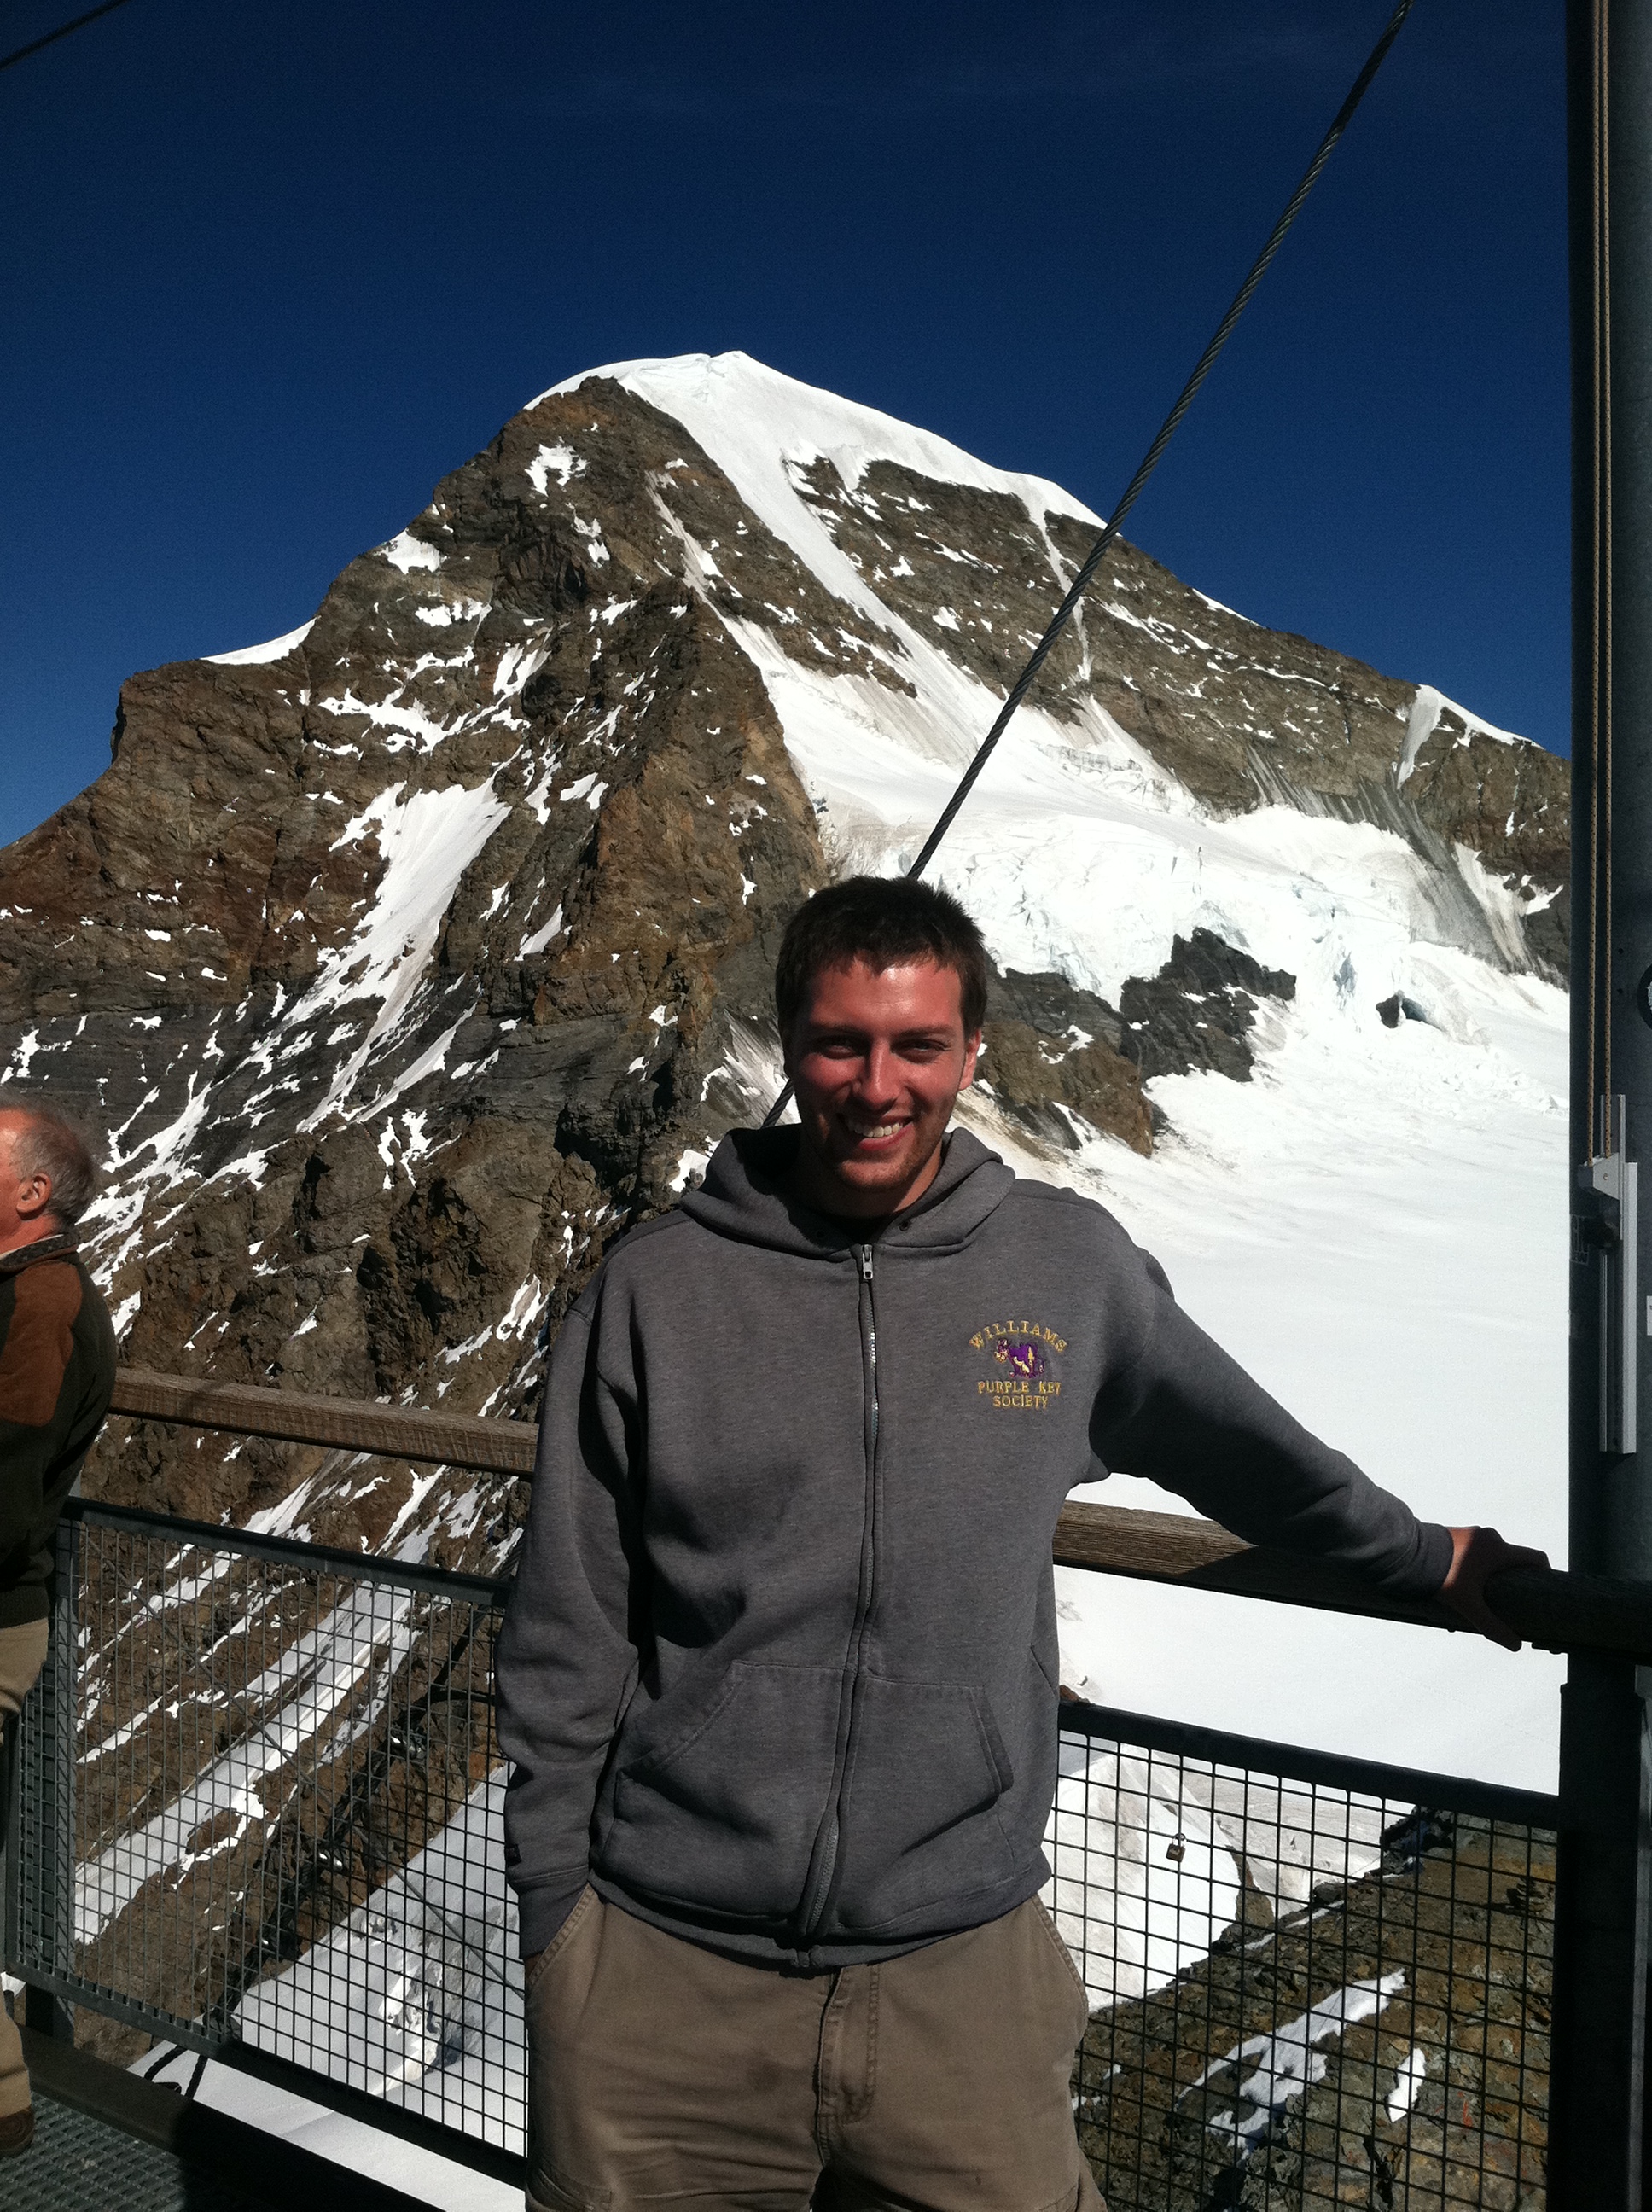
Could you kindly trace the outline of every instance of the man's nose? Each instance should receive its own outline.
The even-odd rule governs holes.
[[[881,1104],[892,1103],[899,1089],[895,1055],[888,1046],[875,1042],[866,1054],[857,1089],[865,1103]]]

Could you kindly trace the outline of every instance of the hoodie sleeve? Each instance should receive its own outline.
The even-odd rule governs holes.
[[[1149,1265],[1150,1328],[1141,1348],[1100,1393],[1092,1415],[1092,1448],[1107,1467],[1152,1479],[1187,1498],[1202,1512],[1248,1541],[1329,1559],[1357,1570],[1396,1596],[1421,1597],[1437,1594],[1449,1567],[1453,1550],[1449,1529],[1418,1521],[1402,1500],[1373,1483],[1351,1461],[1311,1435],[1181,1311],[1157,1265]]]
[[[495,1656],[499,1741],[511,1764],[505,1802],[506,1871],[519,1899],[521,1954],[531,1958],[548,1943],[572,1910],[588,1877],[591,1823],[598,1784],[621,1711],[639,1670],[631,1626],[637,1541],[633,1485],[639,1426],[635,1395],[600,1374],[592,1316],[583,1301],[568,1316],[554,1350],[546,1389],[528,1523]]]

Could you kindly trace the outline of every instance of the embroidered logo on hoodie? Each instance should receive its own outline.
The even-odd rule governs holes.
[[[1054,1330],[1040,1322],[1014,1322],[989,1324],[969,1340],[973,1350],[990,1353],[996,1371],[978,1378],[978,1396],[994,1409],[1042,1413],[1060,1393],[1061,1383],[1054,1368],[1056,1356],[1066,1351],[1066,1341]]]

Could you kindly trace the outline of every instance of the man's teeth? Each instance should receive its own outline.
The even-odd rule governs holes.
[[[849,1117],[845,1117],[853,1136],[863,1140],[879,1139],[894,1136],[906,1125],[902,1120],[873,1124],[864,1123]]]

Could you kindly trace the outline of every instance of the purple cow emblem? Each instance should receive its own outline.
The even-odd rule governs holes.
[[[994,1359],[1009,1366],[1014,1374],[1025,1380],[1032,1381],[1042,1378],[1047,1373],[1047,1363],[1037,1345],[1029,1340],[999,1340],[994,1346]]]

